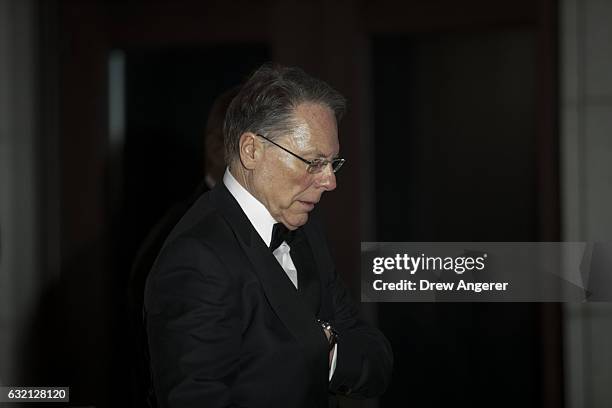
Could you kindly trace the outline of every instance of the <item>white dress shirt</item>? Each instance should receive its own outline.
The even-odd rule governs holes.
[[[278,222],[272,216],[263,204],[259,201],[238,182],[231,173],[227,167],[223,178],[223,182],[229,191],[236,200],[259,235],[265,244],[269,247],[272,239],[273,226]],[[297,275],[297,271],[290,255],[290,246],[285,241],[272,253],[275,257],[297,290],[298,284]],[[330,381],[335,370],[337,358],[337,346],[335,344],[329,376]]]

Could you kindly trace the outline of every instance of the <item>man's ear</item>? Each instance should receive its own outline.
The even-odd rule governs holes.
[[[261,145],[255,134],[251,132],[246,132],[241,135],[239,142],[239,149],[240,159],[244,167],[251,170],[256,166],[258,162],[261,157],[262,151]]]

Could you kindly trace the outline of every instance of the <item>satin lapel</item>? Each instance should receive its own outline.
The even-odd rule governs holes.
[[[322,350],[327,348],[326,339],[317,323],[314,315],[307,305],[301,302],[292,283],[265,244],[261,239],[236,201],[223,185],[220,189],[216,187],[211,193],[217,207],[235,232],[239,242],[251,262],[264,290],[265,295],[278,317],[297,340],[307,348],[313,348]],[[313,354],[325,356],[325,351]],[[320,361],[314,365],[320,367]],[[325,368],[328,362],[323,362]]]
[[[303,230],[310,247],[314,261],[313,267],[316,271],[320,288],[319,297],[320,295],[320,307],[318,317],[324,320],[333,322],[334,318],[331,300],[326,291],[333,267],[333,265],[326,248],[325,237],[321,236],[321,231],[315,228],[315,222],[310,222],[304,226]],[[313,217],[317,215],[310,213]]]
[[[291,256],[298,271],[298,293],[305,303],[308,304],[315,316],[318,316],[320,307],[321,298],[320,294],[321,290],[319,277],[312,251],[304,232],[300,229],[296,238],[291,244]]]

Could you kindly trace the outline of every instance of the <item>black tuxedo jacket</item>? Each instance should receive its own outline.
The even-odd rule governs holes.
[[[313,219],[299,229],[297,244],[303,249],[298,270],[298,291],[294,286],[226,187],[220,182],[213,190],[201,196],[180,221],[169,236],[147,280],[145,292],[145,315],[154,388],[160,407],[327,407],[332,394],[339,393],[357,397],[372,397],[382,393],[390,380],[392,353],[388,342],[382,334],[359,319],[357,311],[336,273],[321,230]],[[330,321],[339,334],[337,366],[332,381],[328,381],[329,369],[327,340],[316,318]]]

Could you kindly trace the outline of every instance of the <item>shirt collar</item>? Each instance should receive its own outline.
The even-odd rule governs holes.
[[[269,247],[271,242],[273,226],[277,222],[272,216],[264,205],[259,201],[238,182],[231,173],[228,166],[223,177],[223,182],[229,191],[236,200],[263,241]]]

